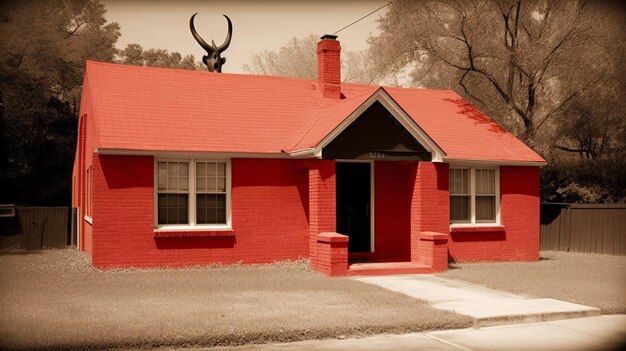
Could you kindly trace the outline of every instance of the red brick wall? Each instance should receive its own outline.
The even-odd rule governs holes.
[[[153,158],[138,156],[99,156],[94,159],[93,176],[94,180],[93,237],[94,246],[93,255],[94,265],[101,267],[130,266],[179,266],[212,263],[267,262],[308,256],[308,240],[309,232],[307,216],[308,204],[308,182],[306,170],[295,168],[295,161],[277,160],[232,159],[232,219],[234,236],[222,237],[184,237],[153,238],[154,218]]]
[[[92,238],[91,225],[84,220],[87,188],[86,170],[92,165],[92,161],[99,141],[97,137],[95,122],[93,118],[90,90],[87,75],[84,79],[79,116],[78,133],[72,180],[72,207],[79,207],[78,217],[79,249],[91,254],[92,242]]]
[[[411,179],[411,171],[412,163],[402,162],[381,161],[374,164],[375,195],[374,197],[375,203],[374,209],[375,217],[375,252],[371,257],[376,260],[391,261],[410,261],[410,209],[412,184]]]
[[[335,162],[331,160],[308,160],[299,166],[307,169],[308,173],[309,211],[309,253],[312,269],[319,270],[317,257],[318,255],[317,235],[323,232],[335,232],[336,228],[336,173]]]
[[[318,72],[318,88],[323,96],[327,98],[339,99],[341,95],[341,75],[340,70],[341,66],[340,57],[340,42],[336,40],[327,39],[319,41],[317,48]]]
[[[449,188],[448,175],[449,169],[447,164],[440,163],[420,162],[413,165],[411,181],[413,183],[411,207],[411,232],[415,233],[423,231],[430,231],[443,233],[447,233],[449,229]]]
[[[427,231],[447,234],[449,231],[449,169],[448,164],[425,162],[413,163],[412,170],[411,181],[413,185],[411,195],[410,219],[412,247],[411,258],[411,262],[420,262],[420,254],[414,250],[420,245],[416,241],[419,237],[419,233]]]
[[[451,239],[448,244],[450,256],[456,261],[503,261],[526,260],[537,260],[539,249],[539,186],[540,169],[536,167],[500,167],[501,211],[501,223],[504,227],[503,231],[490,232],[477,230],[471,232],[451,233]]]

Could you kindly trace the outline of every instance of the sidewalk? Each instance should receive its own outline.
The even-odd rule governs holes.
[[[599,316],[601,313],[600,309],[554,299],[529,297],[505,292],[480,286],[457,280],[444,279],[431,275],[399,275],[397,276],[377,276],[352,278],[363,282],[373,284],[397,292],[429,302],[432,307],[469,316],[476,319],[476,326],[485,326],[515,323],[536,322],[580,317]]]
[[[315,340],[281,344],[250,345],[237,347],[217,347],[209,350],[261,351],[270,350],[292,351],[290,350],[338,351],[393,350],[397,351],[412,350],[538,350],[620,350],[626,340],[626,315],[605,315],[591,317],[545,322],[506,325],[397,335],[383,335],[361,338],[338,340]]]

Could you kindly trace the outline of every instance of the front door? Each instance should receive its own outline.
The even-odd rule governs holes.
[[[371,212],[371,192],[370,163],[344,162],[336,162],[336,203],[337,213],[336,220],[337,232],[349,236],[349,252],[371,252],[371,224],[370,220]]]

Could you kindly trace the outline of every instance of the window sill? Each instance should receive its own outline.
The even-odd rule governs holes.
[[[91,225],[92,225],[92,217],[88,216],[85,215],[84,218],[85,221]]]
[[[172,229],[158,228],[153,230],[153,234],[155,238],[182,237],[229,237],[234,236],[234,231],[231,229],[190,229]]]
[[[490,225],[476,225],[450,226],[450,233],[461,233],[482,232],[501,232],[505,231],[505,227],[501,225],[492,224]]]

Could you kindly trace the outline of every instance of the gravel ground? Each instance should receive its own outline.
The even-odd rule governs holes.
[[[55,349],[66,348],[81,349],[131,347],[241,345],[251,343],[280,342],[324,338],[339,338],[384,333],[400,333],[466,327],[474,323],[470,318],[434,309],[424,302],[370,285],[343,278],[329,278],[309,270],[306,261],[251,266],[245,265],[202,267],[179,269],[134,269],[102,271],[91,267],[88,257],[73,249],[30,251],[5,251],[0,254],[0,349],[38,348]]]
[[[621,314],[626,313],[626,257],[619,256],[551,251],[542,251],[540,262],[461,263],[451,264],[450,269],[438,275],[442,277],[462,280],[501,290],[546,298],[553,298],[596,307],[600,308],[604,314]]]

